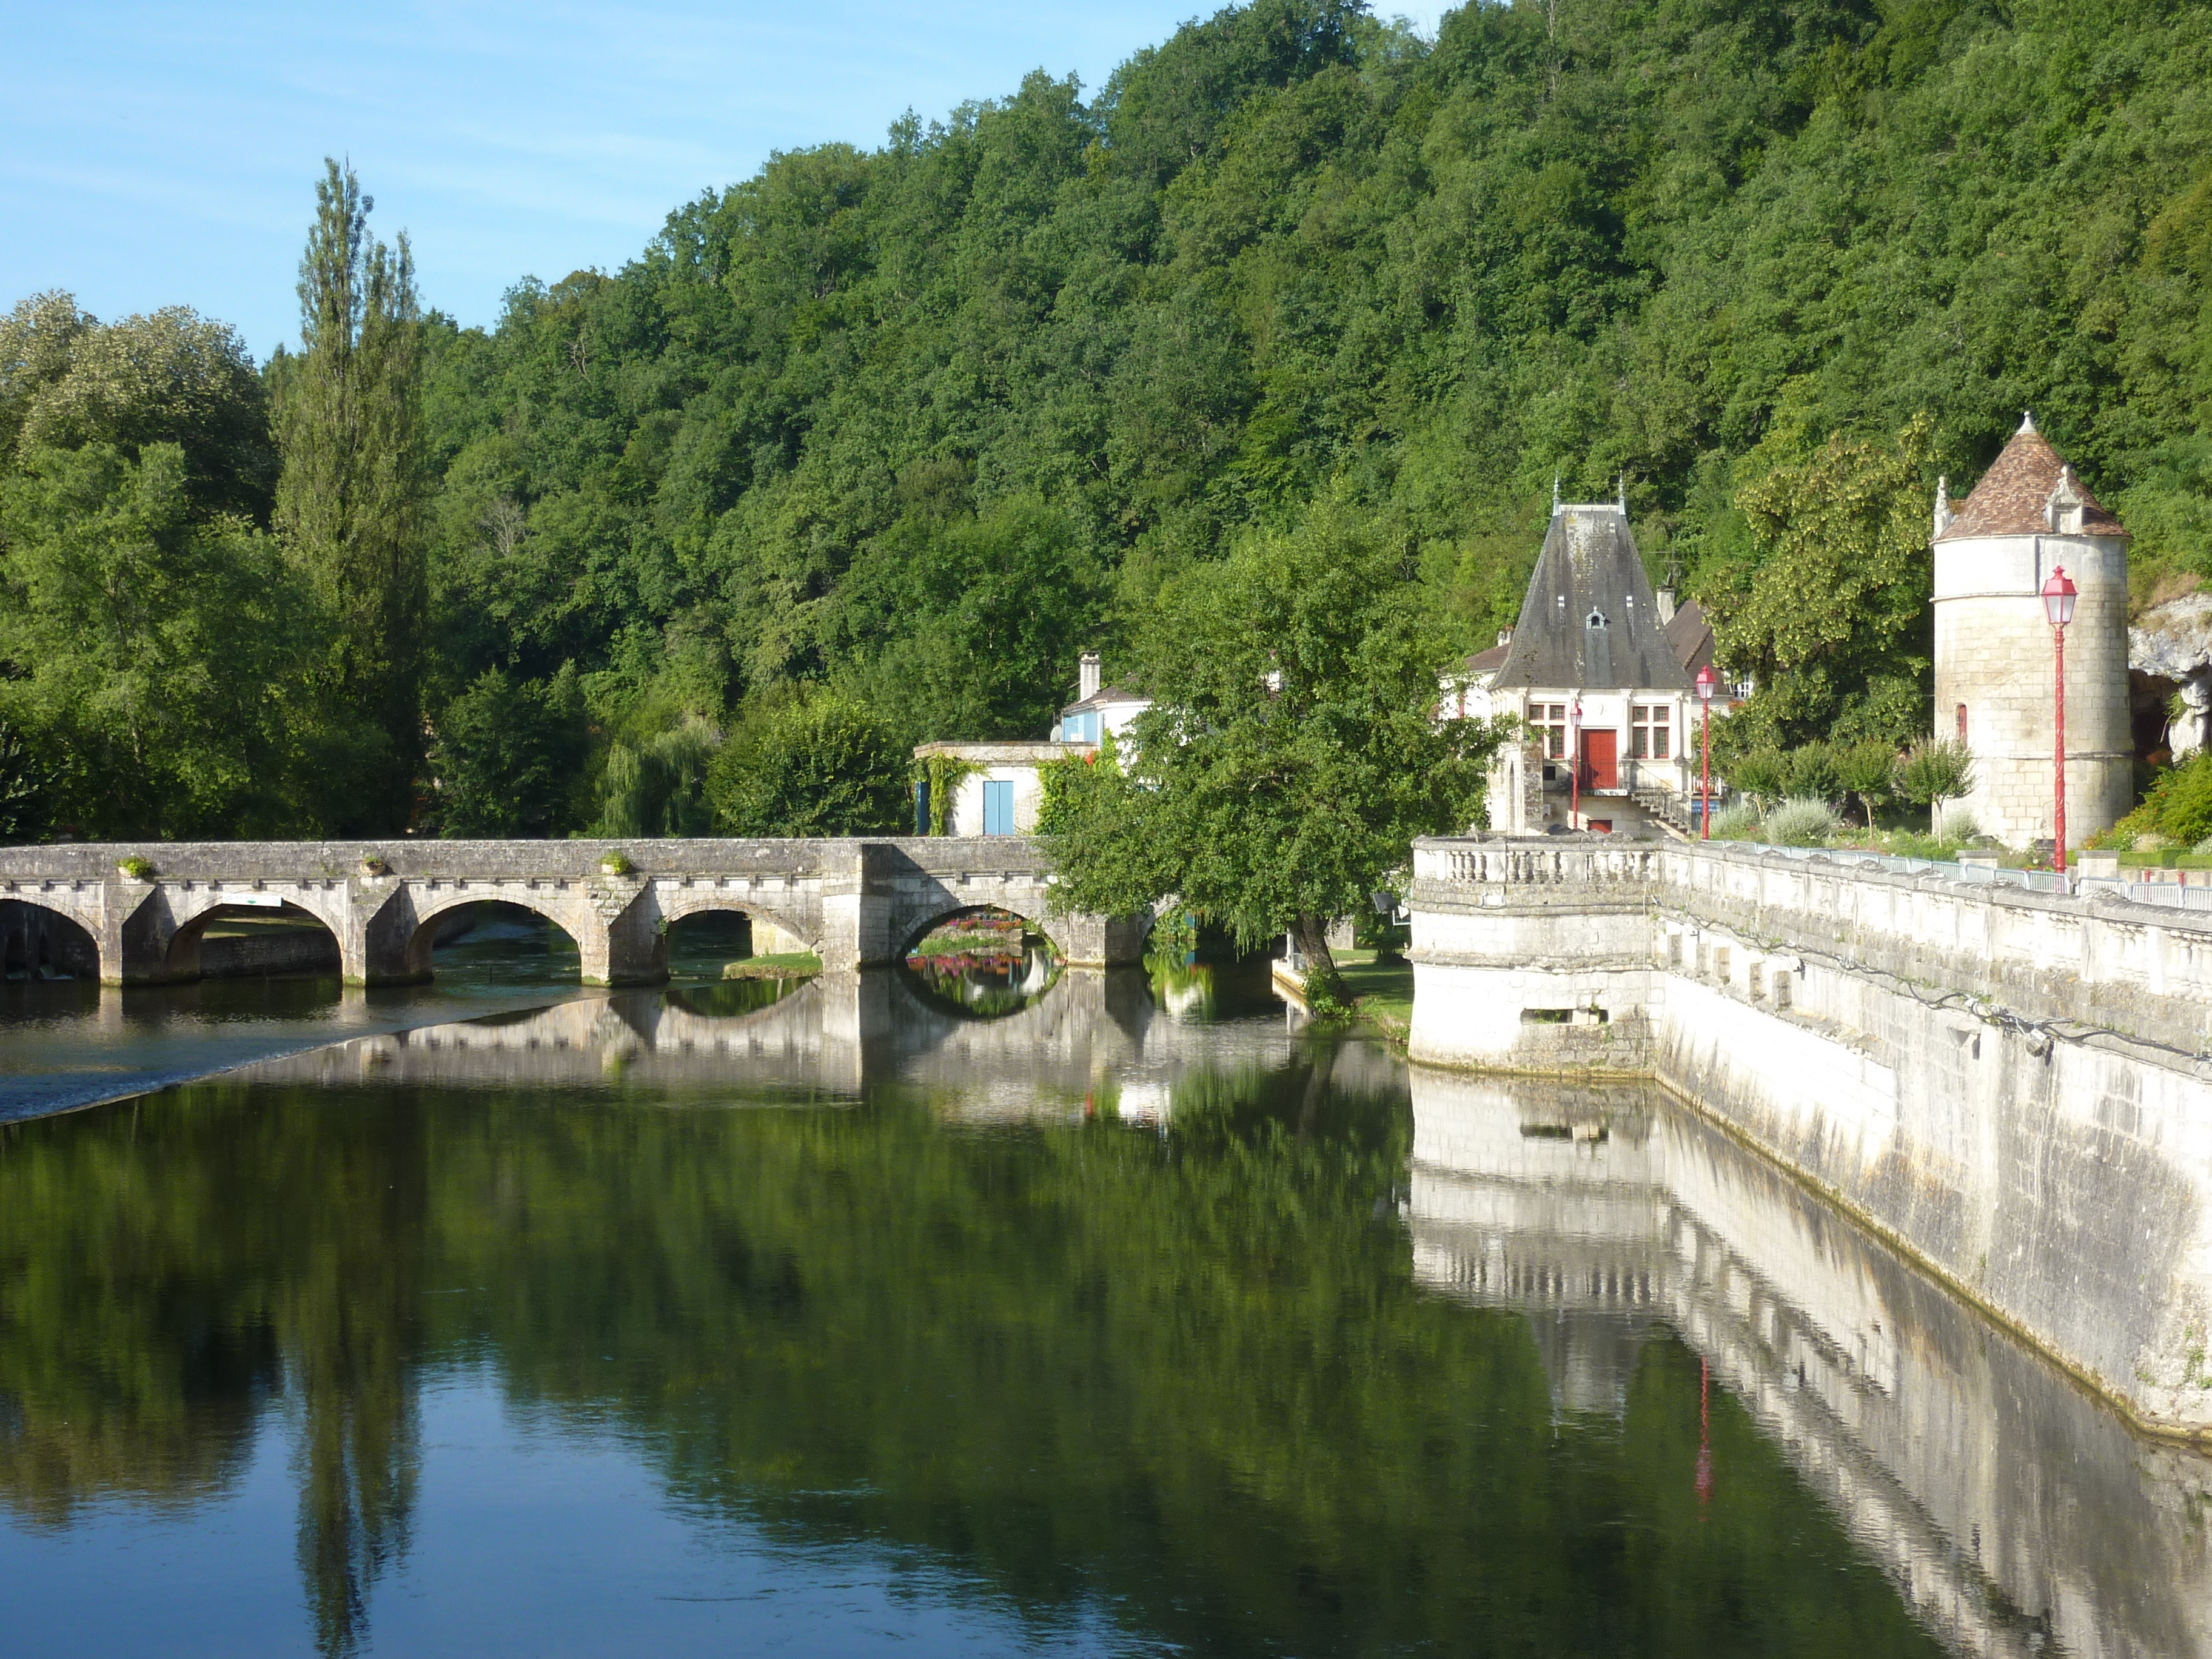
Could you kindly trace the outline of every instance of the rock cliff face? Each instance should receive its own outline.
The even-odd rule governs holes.
[[[2130,630],[2130,676],[2136,744],[2139,754],[2168,745],[2177,758],[2204,747],[2212,715],[2212,592],[2197,592],[2165,602],[2148,611]],[[2171,719],[2167,709],[2175,693],[2179,692],[2185,713],[2179,720]]]

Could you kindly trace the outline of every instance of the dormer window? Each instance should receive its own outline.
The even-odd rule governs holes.
[[[1606,617],[1599,611],[1594,609],[1590,613],[1586,623],[1586,628],[1594,630],[1605,629],[1608,625]]]
[[[2079,535],[2082,533],[2085,502],[2072,475],[2070,465],[2062,465],[2059,477],[2047,498],[2044,514],[2046,526],[2051,532],[2063,535]]]

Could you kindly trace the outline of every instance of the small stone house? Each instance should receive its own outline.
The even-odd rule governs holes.
[[[1556,504],[1517,623],[1492,649],[1472,656],[1446,693],[1468,715],[1513,714],[1522,720],[1525,742],[1502,748],[1491,770],[1488,825],[1501,834],[1535,834],[1569,829],[1617,832],[1647,827],[1656,817],[1685,826],[1692,820],[1698,787],[1698,707],[1692,676],[1712,659],[1713,632],[1695,603],[1678,605],[1671,586],[1654,590],[1631,532],[1625,503]],[[1715,697],[1713,714],[1723,715],[1731,701],[1726,690]]]
[[[1056,736],[1062,744],[1099,744],[1109,734],[1118,738],[1135,716],[1152,707],[1151,697],[1127,687],[1102,685],[1101,659],[1097,653],[1084,653],[1079,662],[1079,700],[1062,709]]]
[[[948,835],[971,836],[1035,834],[1042,799],[1040,769],[1048,763],[1098,753],[1105,736],[1119,736],[1139,713],[1151,706],[1151,699],[1127,688],[1103,686],[1100,657],[1087,652],[1079,660],[1079,700],[1062,709],[1049,740],[975,743],[933,742],[918,745],[914,752],[919,761],[939,756],[962,763],[968,770],[955,787],[945,828]],[[918,817],[927,820],[927,802],[917,800]]]

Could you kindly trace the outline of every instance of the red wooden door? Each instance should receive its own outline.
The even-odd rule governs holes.
[[[1581,733],[1583,750],[1583,769],[1582,787],[1589,789],[1614,789],[1619,787],[1617,758],[1618,732],[1610,729],[1587,729]]]

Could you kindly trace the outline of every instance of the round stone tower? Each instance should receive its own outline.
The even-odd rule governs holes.
[[[1936,735],[1964,738],[1975,757],[1975,787],[1955,807],[1970,814],[1983,832],[2015,848],[2052,837],[2055,805],[2054,647],[2040,591],[2054,568],[2063,567],[2079,592],[2065,643],[2067,825],[2069,847],[2112,823],[2130,808],[2133,783],[2128,675],[2126,530],[2094,499],[2030,418],[2021,428],[1955,514],[1940,482],[1933,523]]]

